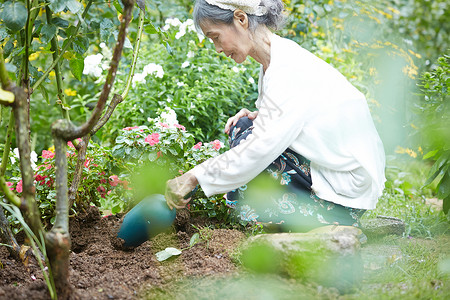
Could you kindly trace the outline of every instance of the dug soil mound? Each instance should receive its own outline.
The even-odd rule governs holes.
[[[70,281],[72,288],[71,299],[137,299],[148,296],[147,291],[151,289],[162,289],[172,282],[188,277],[198,277],[210,275],[230,275],[237,272],[236,268],[232,260],[233,252],[244,237],[243,233],[237,230],[221,229],[212,230],[200,224],[195,228],[187,222],[188,216],[183,216],[183,220],[175,222],[175,227],[170,230],[157,236],[134,249],[122,250],[115,244],[117,240],[116,235],[121,223],[120,216],[102,217],[97,208],[91,207],[87,212],[71,219],[70,228],[72,243],[70,258]],[[14,260],[5,247],[0,247],[0,299],[49,299],[49,295],[40,269],[31,254],[27,264]],[[167,247],[173,247],[184,250],[181,255],[161,262],[157,261],[155,253]],[[189,243],[192,235],[200,230],[199,242],[189,249]]]

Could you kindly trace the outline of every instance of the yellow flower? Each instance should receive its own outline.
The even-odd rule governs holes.
[[[29,55],[29,61],[33,61],[37,59],[39,56],[39,52],[35,52]]]
[[[387,7],[388,11],[389,10],[393,13],[398,15],[399,13],[400,15],[400,11],[392,7]]]
[[[418,76],[417,67],[414,66],[412,67],[408,65],[409,66],[405,66],[402,70],[404,74],[405,73],[409,78],[413,79],[417,78],[416,77],[417,74]]]
[[[76,91],[69,88],[67,89],[65,89],[64,92],[67,96],[76,96],[77,92]]]
[[[327,53],[331,53],[332,51],[329,47],[325,46],[324,46],[320,48],[322,52]]]
[[[423,155],[423,148],[422,150],[421,146],[419,146],[418,150],[421,155]]]
[[[50,73],[49,71],[49,76],[51,77],[55,77],[55,72],[53,69]]]
[[[372,76],[374,76],[377,72],[376,68],[373,68],[373,67],[369,69],[369,74]]]
[[[420,54],[416,53],[409,49],[407,50],[413,55],[420,59],[422,56]]]
[[[48,151],[55,152],[55,146],[50,146],[52,147],[48,148]]]

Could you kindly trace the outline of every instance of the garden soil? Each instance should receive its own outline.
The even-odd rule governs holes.
[[[176,282],[180,282],[187,278],[232,276],[238,272],[232,260],[233,252],[245,236],[241,231],[226,229],[210,229],[202,220],[192,220],[187,212],[177,214],[175,225],[169,232],[162,233],[134,249],[124,250],[118,246],[116,235],[121,223],[121,216],[115,215],[103,217],[97,208],[91,207],[88,211],[72,218],[70,222],[72,245],[70,256],[70,282],[72,290],[71,299],[131,299],[152,298],[152,293],[165,290]],[[5,247],[0,247],[0,299],[49,299],[49,295],[40,269],[30,252],[25,264],[13,259]],[[162,262],[157,261],[155,254],[167,247],[184,249],[181,255]],[[192,235],[200,231],[200,241],[189,249],[189,243]]]

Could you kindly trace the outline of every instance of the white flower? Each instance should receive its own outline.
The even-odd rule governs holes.
[[[181,66],[181,68],[186,68],[190,65],[189,61],[185,61]]]
[[[136,83],[146,83],[145,77],[143,73],[135,73],[133,76],[132,81],[132,83],[133,89],[136,85]]]
[[[154,74],[156,77],[163,78],[164,74],[164,71],[161,65],[158,65],[154,63],[149,63],[151,64],[145,65],[143,71],[144,77],[145,77],[149,74]]]
[[[177,18],[168,18],[167,20],[166,18],[165,24],[170,25],[176,27],[181,25],[182,24],[181,21]]]
[[[99,47],[103,49],[105,46],[106,48],[106,44],[103,42],[101,42],[99,46]]]
[[[91,55],[87,56],[84,60],[84,67],[83,74],[88,75],[92,75],[96,77],[100,77],[102,73],[102,69],[100,66],[103,56],[102,54],[97,54],[95,55]]]
[[[160,121],[163,122],[163,121],[169,125],[178,124],[176,112],[172,109],[170,108],[166,108],[160,115]]]
[[[196,54],[192,51],[190,51],[187,53],[187,57],[190,58],[194,57],[195,55]]]
[[[177,82],[177,86],[180,87],[181,87],[185,86],[185,83],[181,82]]]
[[[252,84],[256,83],[255,82],[253,78],[251,77],[249,77],[248,81]]]
[[[186,34],[186,30],[185,29],[183,30],[182,31],[180,26],[180,31],[176,33],[175,37],[176,39],[180,39],[182,37]]]
[[[202,67],[198,67],[198,71],[202,72],[201,71],[204,69]]]
[[[201,98],[203,96],[201,94],[197,94],[197,98]]]
[[[238,73],[239,72],[239,68],[235,66],[231,69],[235,72]]]
[[[34,151],[32,151],[30,157],[31,162],[31,166],[33,170],[36,170],[36,166],[37,168],[36,164],[38,157],[36,152]]]

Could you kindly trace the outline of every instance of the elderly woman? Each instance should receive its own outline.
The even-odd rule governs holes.
[[[185,174],[167,182],[166,199],[169,207],[183,208],[190,199],[183,199],[198,183],[207,196],[227,192],[227,203],[231,206],[238,205],[241,218],[248,221],[275,222],[293,226],[295,230],[301,231],[327,224],[356,225],[359,218],[365,210],[374,208],[383,190],[385,179],[384,173],[385,161],[383,146],[372,120],[364,95],[348,82],[345,77],[332,67],[294,42],[271,32],[279,27],[284,20],[282,0],[196,0],[193,14],[196,26],[213,41],[217,52],[223,53],[238,63],[243,63],[249,55],[261,64],[258,88],[259,94],[256,104],[257,110],[252,112],[244,108],[228,120],[224,131],[229,135],[231,149],[221,155],[206,161]],[[259,194],[257,202],[245,203],[246,185],[265,170],[269,172],[282,189],[269,193]]]

